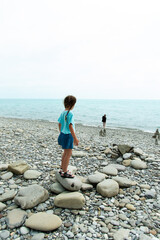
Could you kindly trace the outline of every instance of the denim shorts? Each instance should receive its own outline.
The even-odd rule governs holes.
[[[71,134],[65,134],[61,132],[58,138],[58,144],[62,146],[62,149],[73,149],[73,138]]]

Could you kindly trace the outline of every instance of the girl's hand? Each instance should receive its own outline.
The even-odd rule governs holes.
[[[74,138],[74,145],[77,146],[78,146],[79,140],[76,138]]]

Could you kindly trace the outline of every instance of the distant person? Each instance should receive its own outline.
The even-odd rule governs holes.
[[[74,107],[76,102],[76,98],[74,96],[68,95],[64,100],[64,105],[65,109],[61,114],[58,120],[59,124],[59,129],[60,133],[58,139],[58,144],[61,145],[64,150],[62,157],[61,164],[61,168],[59,172],[62,178],[74,178],[74,175],[73,175],[67,170],[68,168],[70,158],[72,154],[73,144],[77,146],[79,142],[75,134],[75,130],[74,117],[73,113],[71,111]]]
[[[106,115],[105,113],[102,117],[103,126],[104,130],[106,126],[106,118],[107,120]]]
[[[160,140],[160,134],[158,128],[152,137],[155,138],[155,144],[158,145],[158,140]]]

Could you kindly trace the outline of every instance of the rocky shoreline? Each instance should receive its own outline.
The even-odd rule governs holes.
[[[160,187],[159,168],[160,158],[160,145],[156,145],[151,133],[135,130],[127,129],[106,129],[106,137],[99,137],[100,127],[89,127],[80,125],[76,125],[76,130],[80,143],[78,147],[75,147],[70,163],[72,171],[76,173],[77,182],[74,182],[74,186],[80,186],[78,191],[76,187],[73,192],[65,186],[56,176],[60,164],[62,151],[57,142],[57,138],[59,133],[57,124],[46,121],[39,121],[19,119],[0,118],[0,239],[14,239],[18,240],[25,239],[39,240],[44,239],[77,239],[96,240],[100,239],[119,240],[123,239],[132,240],[156,240],[160,238]],[[17,173],[17,167],[20,162],[19,168]],[[73,185],[70,181],[68,184]]]

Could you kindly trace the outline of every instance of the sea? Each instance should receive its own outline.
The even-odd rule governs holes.
[[[148,132],[154,132],[158,128],[160,131],[160,100],[121,100],[84,99],[78,99],[73,111],[75,118],[75,123],[90,126],[102,126],[102,116],[106,113],[107,119],[106,127],[115,129],[118,128],[140,130]],[[12,118],[16,118],[38,120],[46,120],[52,122],[56,122],[61,112],[64,110],[63,101],[62,99],[0,99],[0,117]]]

